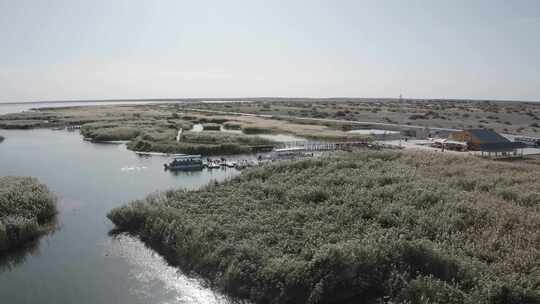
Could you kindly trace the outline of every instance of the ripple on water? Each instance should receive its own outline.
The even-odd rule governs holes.
[[[133,294],[151,300],[154,288],[165,288],[173,302],[166,301],[162,303],[188,303],[192,304],[196,303],[205,304],[227,304],[231,302],[225,296],[204,286],[200,280],[188,277],[181,272],[176,268],[168,265],[163,257],[153,251],[136,238],[126,234],[121,234],[109,239],[108,243],[104,247],[105,255],[112,257],[119,257],[127,260],[130,266],[130,277],[141,283],[137,287],[130,290]]]
[[[145,166],[125,166],[120,169],[120,170],[124,172],[134,171],[138,171],[145,170],[148,168]]]

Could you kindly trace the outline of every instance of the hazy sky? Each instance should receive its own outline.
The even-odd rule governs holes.
[[[0,102],[44,100],[134,98],[277,96],[306,97],[398,97],[401,91],[406,97],[429,98],[480,98],[540,100],[540,1],[459,0],[333,1],[301,0],[276,1],[198,1],[32,0],[0,0]]]

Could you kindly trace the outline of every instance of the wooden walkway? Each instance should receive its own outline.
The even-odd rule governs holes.
[[[278,152],[299,151],[324,151],[343,150],[347,150],[358,147],[375,147],[376,144],[366,141],[354,141],[332,142],[306,141],[295,141],[291,142],[286,142],[276,145],[274,151]]]
[[[344,141],[336,142],[314,141],[292,141],[290,142],[283,142],[272,145],[268,145],[252,146],[250,147],[254,153],[267,152],[275,151],[276,152],[304,152],[327,151],[345,150],[349,151],[355,148],[364,148],[380,150],[381,149],[402,149],[402,147],[393,145],[385,144],[380,142],[360,141]]]

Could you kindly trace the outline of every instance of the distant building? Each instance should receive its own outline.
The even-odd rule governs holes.
[[[517,142],[513,142],[494,131],[485,129],[471,129],[467,130],[459,131],[450,134],[449,139],[467,143],[468,150],[481,151],[483,155],[498,157],[499,156],[514,156],[518,155],[518,149],[522,149],[526,147],[525,143]],[[523,152],[521,151],[521,156]]]

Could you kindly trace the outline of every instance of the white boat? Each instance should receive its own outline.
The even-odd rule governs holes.
[[[221,167],[219,163],[215,162],[210,162],[207,164],[207,168],[210,169],[219,169]]]

